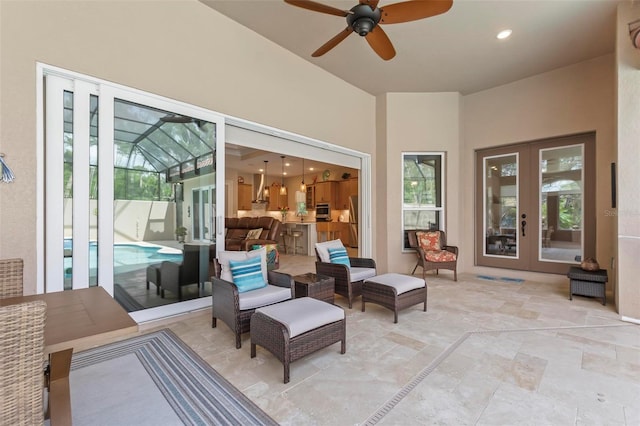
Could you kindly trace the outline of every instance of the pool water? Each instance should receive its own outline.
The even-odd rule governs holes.
[[[113,248],[114,264],[114,273],[120,273],[127,272],[138,269],[145,268],[149,265],[166,261],[172,261],[178,263],[182,262],[183,256],[181,250],[147,243],[116,243]],[[91,275],[94,275],[97,265],[98,248],[96,242],[91,242],[89,246],[89,254]],[[70,278],[72,270],[72,257],[69,256],[64,259],[65,276]],[[72,253],[72,240],[64,240],[64,247],[65,253]]]

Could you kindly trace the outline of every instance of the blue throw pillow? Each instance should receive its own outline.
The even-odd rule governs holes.
[[[330,263],[343,264],[350,268],[351,267],[349,258],[346,249],[343,247],[339,248],[329,248],[328,250],[330,259]]]
[[[261,259],[260,256],[238,261],[229,260],[230,269],[234,283],[237,287],[239,292],[244,292],[265,287],[267,285],[264,280],[261,269]]]

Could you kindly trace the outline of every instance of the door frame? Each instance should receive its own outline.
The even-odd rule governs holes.
[[[583,220],[581,237],[582,241],[582,258],[595,256],[596,242],[596,233],[595,190],[586,190],[595,187],[595,144],[596,136],[595,132],[590,132],[531,141],[490,148],[475,150],[476,183],[475,194],[476,200],[475,207],[474,258],[476,266],[483,266],[548,273],[565,274],[569,266],[579,263],[579,261],[562,261],[542,260],[540,251],[541,233],[540,190],[542,185],[540,169],[540,151],[545,149],[576,145],[583,145],[582,184],[582,204]],[[484,165],[484,158],[518,152],[519,157],[517,185],[518,205],[516,212],[516,230],[519,242],[516,257],[512,258],[504,256],[485,256],[484,251],[485,243],[484,226],[485,222]],[[526,236],[522,237],[522,213],[527,214],[526,223]]]

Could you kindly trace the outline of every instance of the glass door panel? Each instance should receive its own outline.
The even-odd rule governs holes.
[[[488,149],[477,156],[477,181],[481,183],[477,188],[477,199],[482,201],[481,212],[476,219],[476,226],[479,231],[476,246],[478,264],[486,266],[521,269],[526,267],[530,250],[528,246],[529,234],[527,229],[529,204],[528,189],[523,183],[523,177],[528,175],[530,166],[528,162],[523,160],[527,157],[524,149],[516,147]]]
[[[540,160],[539,179],[541,183],[539,187],[540,215],[539,260],[551,262],[572,262],[583,253],[583,243],[582,232],[584,220],[583,210],[583,168],[584,158],[582,145],[543,149],[539,151]]]
[[[485,226],[484,233],[485,237],[484,254],[488,256],[513,257],[518,257],[518,248],[519,240],[517,232],[518,202],[518,153],[499,156],[485,157],[484,164],[484,202]]]
[[[215,222],[216,213],[215,210],[215,187],[206,187],[202,188],[194,189],[192,195],[192,205],[190,210],[194,212],[193,219],[193,240],[208,243],[215,242],[215,235],[216,231]]]

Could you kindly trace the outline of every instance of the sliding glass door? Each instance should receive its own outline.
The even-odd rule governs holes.
[[[45,205],[45,291],[50,292],[99,285],[126,304],[128,310],[141,310],[210,295],[206,265],[201,265],[202,275],[196,282],[165,283],[163,294],[156,294],[157,275],[149,271],[166,261],[179,265],[185,260],[186,246],[195,245],[206,252],[199,256],[206,263],[215,247],[217,225],[224,217],[217,217],[215,206],[224,206],[224,173],[215,173],[223,169],[224,121],[222,117],[188,105],[97,81],[90,82],[69,76],[49,75],[45,72]],[[186,204],[184,197],[199,194]],[[179,231],[187,229],[186,236]]]

